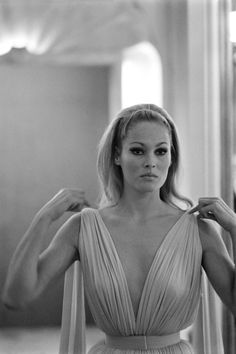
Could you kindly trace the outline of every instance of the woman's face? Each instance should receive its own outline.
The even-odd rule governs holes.
[[[165,182],[171,162],[171,144],[168,129],[162,123],[152,122],[139,122],[130,128],[126,137],[123,141],[120,153],[115,163],[121,167],[123,174],[124,190],[130,189],[134,189],[139,192],[151,192],[159,190]]]

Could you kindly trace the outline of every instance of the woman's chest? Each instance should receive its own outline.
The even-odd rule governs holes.
[[[145,283],[152,268],[153,262],[160,248],[163,244],[168,233],[169,227],[159,227],[155,224],[153,225],[139,225],[139,227],[135,228],[124,226],[125,225],[117,227],[110,225],[109,230],[109,237],[111,237],[112,245],[118,257],[118,262],[120,262],[123,273],[128,289],[135,313],[137,313],[140,300]]]
[[[135,226],[124,225],[120,224],[118,227],[110,224],[108,231],[114,247],[121,261],[124,268],[133,272],[137,269],[145,271],[149,266],[150,262],[154,257],[157,250],[160,246],[164,240],[168,231],[168,227],[161,227],[154,223],[148,225],[142,225],[140,224],[134,227]]]

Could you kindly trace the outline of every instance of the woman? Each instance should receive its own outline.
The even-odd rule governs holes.
[[[47,249],[41,252],[43,239],[51,223],[69,210],[82,209],[86,204],[84,192],[76,190],[62,190],[39,211],[19,245],[11,261],[4,294],[4,301],[10,308],[22,307],[41,293],[49,283],[68,269],[79,258],[84,278],[85,291],[92,314],[98,327],[106,333],[106,339],[93,347],[89,353],[151,353],[155,354],[174,353],[194,353],[189,343],[180,339],[179,332],[193,322],[197,313],[201,288],[201,266],[204,268],[213,286],[223,301],[234,314],[236,314],[236,295],[235,266],[229,256],[220,235],[206,219],[214,220],[228,232],[236,249],[236,214],[219,198],[201,198],[196,208],[190,209],[191,202],[178,194],[175,185],[175,179],[179,164],[179,148],[176,130],[174,124],[166,111],[152,104],[134,106],[122,110],[114,121],[109,125],[100,142],[98,157],[98,171],[103,192],[99,209],[86,208],[72,216],[60,229]],[[177,205],[186,203],[187,210],[183,210]],[[196,218],[194,212],[199,212]]]

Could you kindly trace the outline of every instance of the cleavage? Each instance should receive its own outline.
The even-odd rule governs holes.
[[[133,305],[134,314],[137,316],[139,305],[143,290],[148,274],[150,271],[156,253],[165,237],[165,235],[159,238],[157,233],[150,230],[148,231],[141,227],[137,233],[137,227],[135,233],[128,229],[124,228],[117,230],[111,226],[110,231],[111,231],[110,236],[111,236],[117,253],[123,269],[127,284],[131,301]]]

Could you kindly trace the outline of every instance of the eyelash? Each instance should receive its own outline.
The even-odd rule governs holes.
[[[138,152],[142,152],[143,155],[144,151],[144,150],[140,148],[131,148],[130,151],[135,155],[142,155]],[[169,151],[165,148],[157,148],[159,149],[155,150],[157,153],[157,154],[162,156],[166,154]]]

